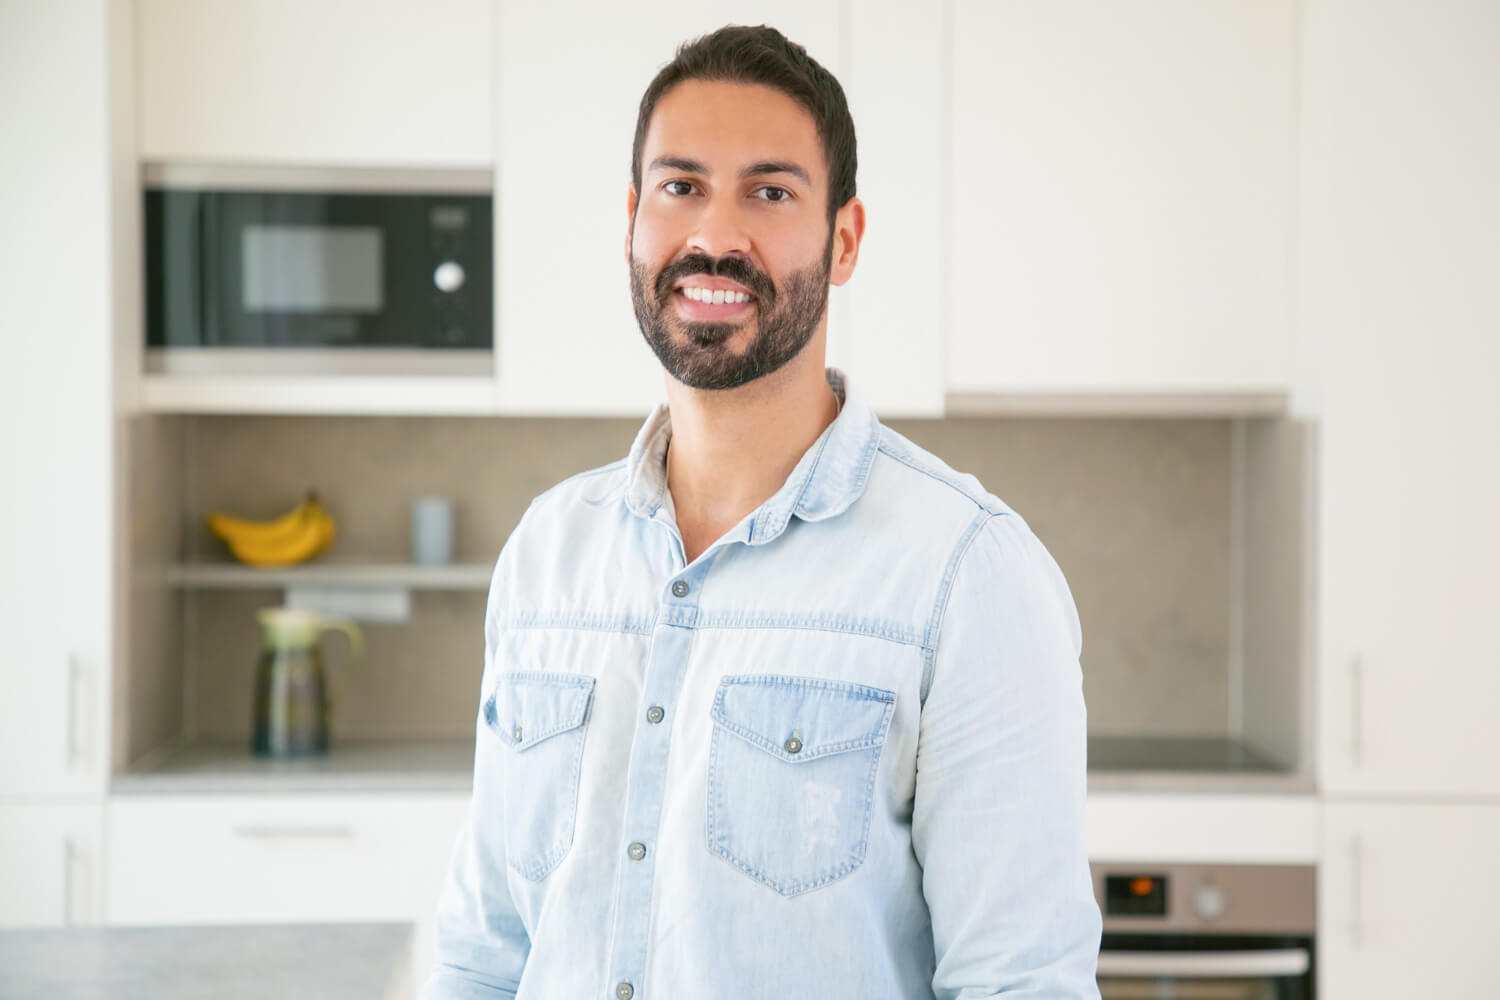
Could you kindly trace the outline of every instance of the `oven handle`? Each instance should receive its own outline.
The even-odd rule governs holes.
[[[1097,973],[1099,977],[1126,978],[1183,977],[1198,978],[1293,977],[1307,974],[1311,959],[1305,948],[1267,950],[1197,952],[1105,950],[1098,955]]]

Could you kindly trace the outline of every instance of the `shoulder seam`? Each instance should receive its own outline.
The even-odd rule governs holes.
[[[533,498],[530,505],[534,505],[544,497],[566,485],[576,480],[593,476],[597,476],[616,471],[627,463],[628,456],[599,467],[582,471],[569,476],[548,487]]]
[[[992,505],[983,499],[974,495],[960,485],[930,469],[916,463],[907,457],[890,449],[882,441],[877,450],[895,461],[949,488],[974,504],[979,508],[997,516],[1007,511],[993,509]]]

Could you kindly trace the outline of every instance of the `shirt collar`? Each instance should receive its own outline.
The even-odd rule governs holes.
[[[844,403],[837,417],[805,451],[782,487],[752,514],[747,543],[762,544],[780,536],[793,514],[806,521],[817,521],[840,514],[862,496],[879,442],[879,424],[874,412],[849,390],[847,376],[835,367],[825,367],[826,380]],[[625,463],[629,478],[624,500],[631,512],[649,519],[670,499],[666,478],[666,453],[671,434],[669,406],[662,402],[652,412],[637,434]]]

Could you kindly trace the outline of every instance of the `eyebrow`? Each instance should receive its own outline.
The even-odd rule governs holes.
[[[739,175],[741,179],[770,174],[784,173],[797,177],[805,183],[811,185],[810,175],[802,166],[790,161],[779,161],[767,160],[751,164],[741,170]],[[651,162],[647,172],[659,170],[674,170],[708,176],[711,172],[703,162],[689,158],[668,155],[658,157]]]

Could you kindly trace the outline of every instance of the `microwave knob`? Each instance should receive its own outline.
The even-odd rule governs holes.
[[[438,289],[444,292],[455,292],[463,286],[465,278],[465,272],[461,265],[453,261],[445,261],[438,265],[433,274],[433,282]]]
[[[1196,892],[1195,905],[1198,916],[1205,920],[1213,920],[1222,916],[1226,907],[1226,896],[1221,888],[1211,882],[1200,886]]]

